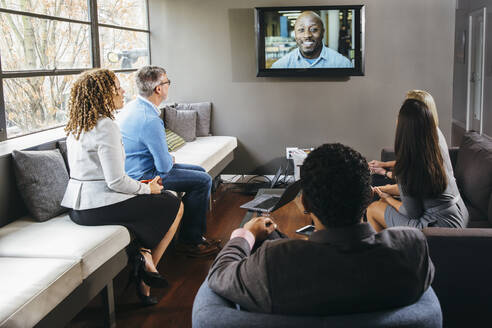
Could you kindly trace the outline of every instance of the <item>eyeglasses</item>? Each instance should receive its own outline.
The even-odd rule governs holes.
[[[167,84],[170,86],[171,84],[171,80],[170,79],[166,80],[168,81],[162,82],[155,87]]]

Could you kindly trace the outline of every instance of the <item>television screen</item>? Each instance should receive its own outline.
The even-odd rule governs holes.
[[[356,6],[265,7],[256,8],[256,20],[257,40],[258,76],[339,76],[364,75],[363,56],[364,6],[358,5]]]

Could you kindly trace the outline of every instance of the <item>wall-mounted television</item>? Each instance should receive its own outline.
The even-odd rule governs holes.
[[[255,7],[256,25],[257,63],[258,67],[257,76],[356,76],[364,75],[364,5],[341,5],[339,6],[306,6],[284,7]]]

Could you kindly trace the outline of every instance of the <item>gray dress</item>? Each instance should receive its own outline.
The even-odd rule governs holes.
[[[409,226],[419,228],[423,228],[429,226],[462,228],[467,226],[469,215],[459,192],[454,175],[447,145],[442,132],[438,128],[439,145],[443,159],[447,178],[447,186],[443,193],[435,198],[416,198],[405,194],[399,184],[398,186],[402,203],[399,212],[393,206],[387,206],[384,217],[388,227],[399,226]]]

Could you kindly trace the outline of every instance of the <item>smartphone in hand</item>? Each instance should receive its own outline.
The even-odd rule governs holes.
[[[297,230],[296,229],[296,233],[303,235],[309,236],[314,232],[315,228],[315,226],[313,225],[307,225],[303,227]]]

